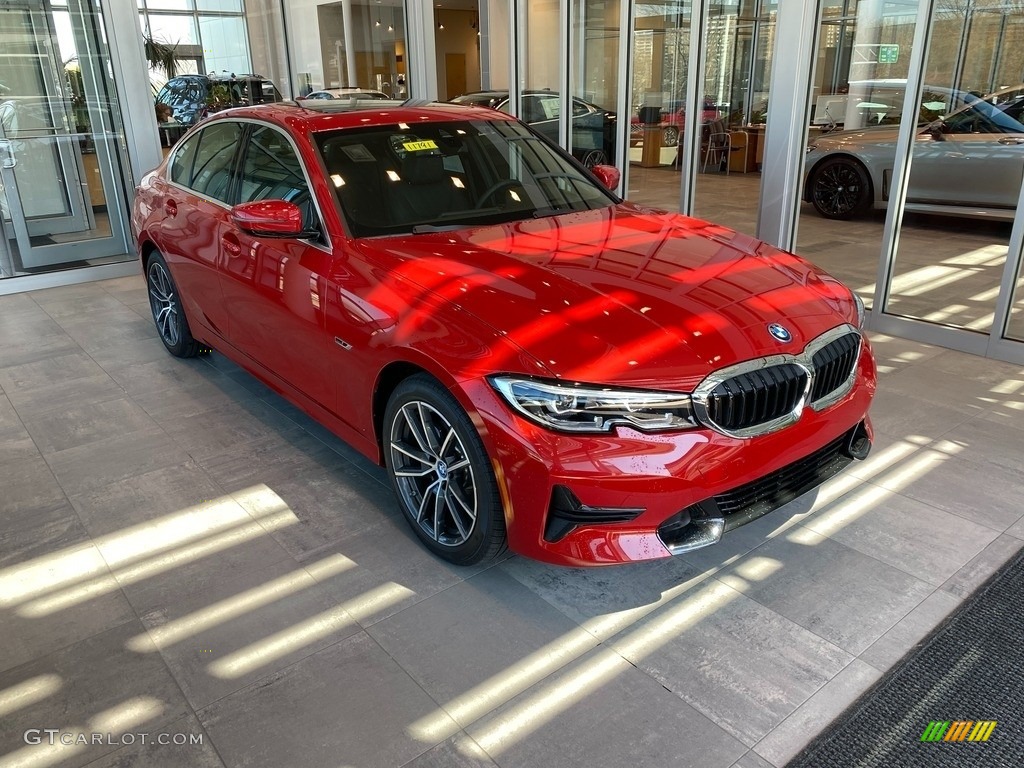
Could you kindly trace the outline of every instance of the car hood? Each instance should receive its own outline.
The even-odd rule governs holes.
[[[784,352],[799,353],[810,339],[853,318],[850,292],[837,281],[806,262],[752,238],[703,221],[625,204],[589,212],[376,241],[390,262],[387,268],[473,315],[537,360],[544,370],[531,372],[577,381],[673,389],[690,389],[711,371],[747,359]],[[770,323],[782,323],[793,336],[783,345],[767,331]]]

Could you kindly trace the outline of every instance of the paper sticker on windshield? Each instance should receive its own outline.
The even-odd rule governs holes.
[[[421,140],[423,141],[406,142],[402,145],[405,150],[411,152],[434,150],[438,149],[437,144],[432,140]]]

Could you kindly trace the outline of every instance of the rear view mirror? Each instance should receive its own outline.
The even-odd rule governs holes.
[[[591,170],[601,184],[606,188],[612,191],[616,191],[620,182],[621,174],[619,170],[614,166],[598,164],[592,167]]]

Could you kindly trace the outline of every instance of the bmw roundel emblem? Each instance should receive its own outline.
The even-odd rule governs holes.
[[[768,332],[777,340],[784,343],[792,340],[792,336],[789,330],[780,324],[776,323],[768,324]]]

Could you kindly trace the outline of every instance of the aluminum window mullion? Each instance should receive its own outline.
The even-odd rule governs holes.
[[[615,157],[610,160],[621,170],[620,181],[616,192],[623,197],[627,196],[629,167],[628,157],[631,128],[631,119],[626,119],[631,113],[630,105],[632,86],[633,56],[633,18],[634,0],[620,0],[618,81],[620,85],[617,91],[615,110],[618,116],[615,140]]]
[[[409,62],[407,79],[410,95],[417,99],[434,100],[438,99],[438,87],[435,36],[434,38],[435,20],[433,5],[426,0],[406,0],[407,23],[406,27]]]
[[[705,68],[705,39],[706,21],[709,8],[709,0],[693,0],[690,11],[689,32],[689,48],[686,99],[687,114],[694,116],[702,115]],[[685,119],[683,127],[683,134],[678,141],[683,141],[680,165],[680,198],[679,211],[685,214],[692,214],[694,209],[696,180],[700,153],[700,119]]]
[[[509,98],[508,109],[510,114],[515,117],[520,117],[523,86],[523,81],[525,76],[526,48],[526,28],[527,20],[525,0],[509,0],[511,4],[510,13],[511,23],[509,53]]]
[[[572,98],[570,78],[571,74],[570,60],[574,47],[571,33],[572,27],[572,0],[559,0],[559,27],[566,32],[561,37],[562,46],[559,68],[560,108],[558,119],[558,143],[571,152],[570,133],[569,128],[572,110]]]

